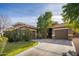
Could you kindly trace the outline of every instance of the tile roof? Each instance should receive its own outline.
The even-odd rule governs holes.
[[[26,24],[19,22],[18,22],[12,26],[15,28],[24,27],[35,29],[37,28],[31,25]]]
[[[65,27],[67,26],[63,23],[59,24],[57,24],[52,27],[54,28],[60,28]]]

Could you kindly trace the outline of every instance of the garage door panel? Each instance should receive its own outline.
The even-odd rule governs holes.
[[[58,39],[68,39],[68,30],[67,29],[63,29],[61,30],[55,30],[55,38]]]

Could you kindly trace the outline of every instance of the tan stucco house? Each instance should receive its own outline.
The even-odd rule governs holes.
[[[21,22],[18,22],[11,27],[6,30],[9,31],[15,29],[20,29],[24,30],[25,29],[29,29],[33,35],[33,37],[31,38],[35,39],[37,34],[37,28],[31,25],[25,24]]]
[[[67,39],[71,40],[73,37],[73,31],[67,27],[64,23],[60,24],[57,24],[53,26],[48,29],[48,38],[61,39]],[[79,37],[79,33],[76,33],[75,36],[78,37]]]
[[[52,34],[53,38],[58,39],[71,39],[73,36],[73,31],[65,26],[64,24],[58,24],[54,26],[53,29],[53,36]]]
[[[64,39],[71,40],[73,37],[73,31],[71,29],[67,28],[65,24],[64,23],[60,24],[56,24],[53,26],[49,28],[48,27],[47,38],[54,39]],[[17,23],[12,26],[14,27],[9,29],[11,30],[11,29],[15,28],[13,29],[23,29],[28,28],[33,34],[34,35],[33,38],[37,38],[37,28],[31,25],[26,24],[18,22],[19,23]],[[79,37],[79,33],[76,33],[76,36]]]

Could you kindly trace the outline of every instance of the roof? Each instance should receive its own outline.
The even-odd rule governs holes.
[[[59,24],[57,24],[52,27],[54,28],[65,28],[67,26],[63,23]]]
[[[26,24],[21,22],[18,22],[12,26],[15,28],[26,27],[28,28],[35,29],[37,28],[31,25]]]

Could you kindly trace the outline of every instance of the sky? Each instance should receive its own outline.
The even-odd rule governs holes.
[[[13,3],[15,4],[9,3],[3,3],[5,4],[1,3],[3,4],[0,3],[0,15],[8,15],[10,17],[12,24],[15,24],[17,22],[23,22],[30,25],[36,26],[37,24],[37,18],[41,15],[45,13],[47,11],[51,11],[53,15],[52,18],[53,21],[58,21],[59,23],[63,23],[61,14],[62,12],[62,6],[65,4],[59,3],[15,3],[17,4]]]

